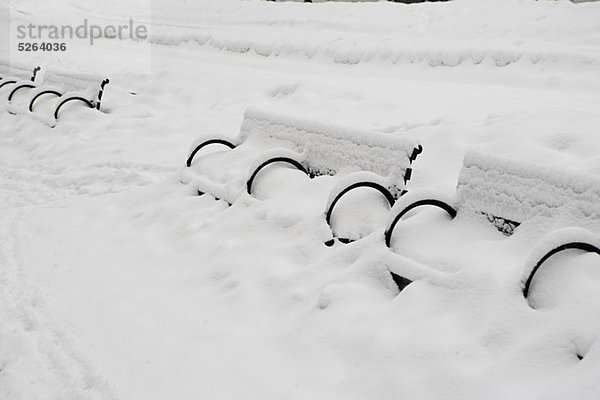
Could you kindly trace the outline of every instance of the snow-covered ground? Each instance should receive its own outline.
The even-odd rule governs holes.
[[[437,209],[423,210],[398,224],[390,252],[383,243],[383,230],[389,215],[384,199],[368,190],[340,204],[333,228],[367,237],[348,245],[323,246],[323,210],[335,177],[310,179],[290,168],[269,168],[256,183],[254,200],[246,195],[230,207],[179,182],[189,147],[197,137],[213,134],[236,137],[246,107],[258,107],[317,121],[418,139],[425,149],[415,163],[408,191],[433,190],[453,196],[466,151],[473,150],[593,177],[600,174],[600,2],[574,4],[567,1],[467,0],[409,5],[386,2],[350,3],[312,3],[221,0],[145,2],[58,0],[46,5],[34,0],[14,0],[0,6],[0,23],[66,21],[88,18],[109,23],[133,19],[152,25],[149,41],[101,40],[92,47],[74,40],[68,44],[87,57],[44,55],[47,69],[101,74],[112,79],[103,98],[104,114],[75,105],[65,109],[56,128],[25,113],[0,112],[0,399],[393,399],[600,399],[600,263],[596,255],[567,252],[551,258],[540,272],[531,295],[533,310],[521,295],[519,284],[531,251],[548,227],[526,222],[509,238],[476,218],[461,214],[452,222]],[[424,276],[399,293],[387,270],[420,272]],[[42,54],[27,54],[17,61],[34,64]],[[6,104],[7,88],[0,88],[0,98]],[[354,208],[368,201],[368,210]]]

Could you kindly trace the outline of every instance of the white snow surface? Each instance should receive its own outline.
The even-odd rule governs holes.
[[[152,23],[150,72],[134,57],[146,51],[141,41],[99,40],[93,47],[70,41],[88,56],[75,59],[49,54],[24,54],[18,65],[44,64],[49,70],[109,76],[102,113],[71,104],[53,129],[39,116],[51,110],[51,99],[40,101],[34,114],[0,112],[0,400],[74,399],[458,399],[598,399],[600,395],[600,261],[597,255],[565,250],[549,259],[537,273],[528,302],[521,294],[523,277],[534,258],[554,243],[580,236],[597,243],[597,232],[580,220],[571,228],[552,218],[529,218],[508,238],[475,213],[461,213],[453,220],[436,208],[415,209],[395,229],[391,250],[386,248],[382,234],[391,213],[383,196],[366,188],[351,193],[337,205],[331,227],[338,237],[362,238],[350,244],[322,245],[332,234],[323,217],[329,194],[341,180],[327,175],[311,180],[299,171],[274,165],[262,171],[251,196],[241,194],[231,207],[212,196],[197,196],[197,187],[181,172],[191,142],[198,137],[215,134],[235,139],[247,108],[255,107],[309,121],[413,139],[424,145],[406,189],[454,196],[465,154],[471,150],[505,160],[521,174],[521,165],[567,172],[556,179],[576,189],[600,175],[600,2],[469,0],[409,5],[387,2],[313,3],[223,0],[177,1],[153,0],[151,15],[140,1],[13,0],[0,6],[0,23],[7,24],[9,7],[22,22],[58,22],[88,17],[113,23],[131,18]],[[217,185],[226,181],[228,171],[211,165],[212,158],[230,162],[233,172],[241,159],[216,147],[198,161],[198,173]],[[399,294],[389,270],[415,281]],[[543,173],[531,182],[547,187],[555,182]],[[9,107],[22,107],[30,94],[21,92]],[[579,192],[570,197],[555,196],[558,202],[580,201]],[[251,142],[245,147],[244,163],[253,155]],[[9,88],[1,88],[0,99],[5,103]],[[570,228],[547,236],[553,227]]]

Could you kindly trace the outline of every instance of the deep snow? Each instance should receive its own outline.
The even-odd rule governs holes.
[[[453,221],[436,209],[424,209],[405,218],[396,229],[390,252],[383,243],[383,230],[390,216],[386,203],[377,193],[359,192],[340,203],[332,224],[338,234],[364,238],[349,245],[324,246],[323,211],[336,177],[308,178],[296,170],[273,167],[262,172],[253,197],[243,196],[231,207],[180,182],[189,145],[199,137],[214,134],[236,137],[246,108],[259,107],[313,121],[417,138],[425,149],[415,163],[409,191],[437,191],[453,197],[466,151],[473,150],[524,163],[593,179],[600,173],[600,3],[573,4],[566,1],[467,0],[411,5],[380,3],[282,3],[228,0],[192,2],[153,1],[151,15],[145,2],[61,0],[45,6],[34,1],[12,0],[9,5],[25,21],[71,21],[88,15],[103,22],[129,18],[152,22],[151,55],[147,43],[104,40],[93,46],[71,44],[87,57],[43,59],[48,69],[98,74],[112,78],[103,101],[104,113],[71,106],[53,129],[45,118],[0,111],[0,399],[229,399],[233,398],[422,399],[597,399],[600,395],[600,270],[597,255],[566,252],[550,259],[536,278],[529,304],[521,295],[521,282],[548,231],[564,223],[532,218],[507,237],[474,213],[462,213]],[[398,295],[387,269],[416,280]],[[38,63],[31,55],[18,61]],[[40,116],[50,104],[40,104]]]

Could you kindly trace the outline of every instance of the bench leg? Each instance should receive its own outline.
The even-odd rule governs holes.
[[[390,271],[391,276],[396,285],[397,285],[400,292],[413,281],[404,277],[396,274]]]
[[[362,182],[357,182],[350,185],[341,190],[334,198],[328,207],[325,213],[325,219],[331,230],[331,219],[334,209],[336,205],[341,199],[345,195],[349,192],[355,189],[362,187],[366,187],[374,189],[380,192],[386,199],[392,208],[395,202],[394,197],[387,188],[378,183],[370,181],[360,181]],[[325,242],[325,246],[330,246],[334,244],[334,239]],[[338,239],[343,243],[348,243],[352,240],[346,239]]]

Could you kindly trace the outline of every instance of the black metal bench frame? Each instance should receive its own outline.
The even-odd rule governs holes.
[[[382,184],[372,181],[365,181],[361,180],[350,184],[342,188],[335,196],[333,200],[328,206],[324,214],[326,222],[332,232],[333,239],[325,241],[324,244],[329,247],[333,245],[336,239],[345,244],[352,242],[352,240],[347,238],[336,238],[331,227],[331,220],[335,206],[346,194],[355,189],[364,187],[373,189],[381,193],[386,199],[390,207],[394,205],[396,200],[406,192],[403,190],[394,196],[391,191]],[[253,185],[260,171],[269,165],[276,163],[285,163],[290,165],[306,174],[311,179],[319,175],[319,173],[311,169],[309,164],[286,156],[271,157],[260,163],[254,168],[246,182],[246,192],[251,196]],[[186,167],[191,167],[194,159],[200,150],[211,145],[221,145],[234,150],[238,145],[232,141],[221,138],[212,138],[203,141],[194,147],[190,153],[186,161]],[[409,158],[410,165],[422,153],[423,147],[419,144],[418,147],[414,148]],[[404,176],[404,184],[406,184],[411,177],[412,173],[412,168],[408,167],[405,171]],[[198,191],[201,196],[205,192]]]
[[[40,66],[36,66],[33,70],[32,76],[30,77],[29,81],[24,82],[19,84],[16,80],[4,82],[0,87],[1,87],[5,84],[13,83],[17,84],[10,92],[8,96],[8,101],[10,102],[16,92],[24,88],[36,88],[35,82],[38,72],[42,70]]]
[[[325,220],[332,232],[333,238],[323,243],[328,247],[334,246],[336,238],[341,243],[346,244],[351,243],[353,240],[349,238],[339,238],[335,236],[331,225],[331,221],[334,209],[337,203],[349,192],[359,188],[371,188],[382,194],[387,201],[390,207],[393,207],[397,199],[392,194],[386,187],[379,183],[372,181],[359,181],[346,186],[338,192],[328,206],[325,213]]]
[[[33,68],[32,74],[29,79],[24,82],[19,84],[19,79],[15,77],[0,77],[0,88],[10,84],[17,84],[16,88],[13,88],[8,97],[9,101],[11,100],[14,93],[18,90],[22,88],[29,87],[35,87],[35,85],[30,82],[35,82],[38,72],[42,70],[40,66],[37,66]]]
[[[533,280],[536,274],[542,265],[550,258],[554,255],[560,252],[573,249],[591,253],[595,253],[600,255],[600,248],[592,244],[586,242],[580,241],[575,241],[573,242],[568,242],[555,247],[549,251],[542,257],[539,260],[532,269],[523,285],[522,291],[524,298],[528,298]]]
[[[9,84],[18,84],[9,92],[8,101],[12,101],[16,93],[24,89],[32,89],[39,88],[43,89],[38,92],[29,100],[28,107],[29,112],[33,112],[35,103],[42,95],[53,95],[61,99],[56,106],[53,113],[54,120],[58,120],[60,111],[67,103],[75,101],[80,102],[86,105],[90,108],[94,108],[100,110],[102,98],[106,85],[110,82],[109,79],[104,79],[100,82],[100,86],[98,92],[86,97],[80,93],[74,93],[70,95],[66,95],[69,91],[52,88],[44,89],[44,83],[40,83],[36,82],[37,73],[42,69],[37,65],[34,69],[29,81],[20,83],[15,79],[11,79],[3,81],[0,76],[0,88]]]
[[[449,215],[451,219],[455,218],[458,212],[457,207],[443,200],[432,197],[426,197],[411,202],[395,213],[391,221],[384,234],[384,241],[387,248],[391,250],[391,242],[393,233],[395,228],[405,214],[406,215],[409,211],[422,206],[431,206],[439,208],[443,210]],[[600,248],[585,241],[571,241],[556,246],[546,252],[544,256],[537,261],[531,270],[526,279],[521,281],[523,298],[527,299],[530,293],[532,284],[535,276],[540,268],[549,258],[558,253],[563,251],[572,249],[595,253],[600,255]],[[485,212],[480,211],[498,230],[506,235],[512,235],[514,231],[520,224],[519,222],[497,217]],[[401,291],[410,281],[390,271],[394,280],[398,285]]]
[[[286,163],[301,171],[311,178],[321,175],[334,175],[335,172],[321,170],[311,167],[310,162],[303,160],[302,154],[298,154],[298,158],[290,157],[284,154],[275,154],[263,160],[259,159],[255,166],[250,173],[246,181],[246,192],[251,196],[253,186],[260,171],[269,165],[276,163]],[[331,220],[334,209],[337,204],[348,192],[361,187],[366,187],[374,189],[380,192],[387,200],[390,206],[393,206],[396,200],[406,192],[404,189],[400,190],[392,190],[379,182],[359,180],[348,185],[340,189],[335,195],[332,202],[328,206],[324,213],[326,223],[327,223],[331,230]],[[239,138],[232,140],[219,137],[211,137],[200,142],[191,149],[186,160],[185,164],[187,168],[192,167],[194,160],[198,155],[201,150],[208,146],[215,145],[225,146],[229,149],[234,149],[241,145],[244,140]],[[412,169],[410,166],[423,151],[422,145],[416,145],[407,157],[409,166],[403,170],[403,181],[404,187],[412,174]],[[340,242],[345,243],[349,243],[351,239],[339,238]],[[330,240],[324,243],[331,246],[335,241]],[[200,195],[205,194],[203,190],[198,190]]]
[[[54,119],[58,121],[59,111],[64,105],[69,102],[76,101],[82,102],[90,108],[94,108],[100,111],[101,102],[105,86],[110,82],[109,79],[105,79],[100,83],[100,88],[96,96],[97,97],[88,98],[78,95],[70,95],[60,101],[56,108],[54,112]],[[35,99],[32,99],[30,103],[29,108],[31,111],[33,108],[33,103]],[[63,95],[59,96],[62,98]]]

